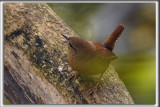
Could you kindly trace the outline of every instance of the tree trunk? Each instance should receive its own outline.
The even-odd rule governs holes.
[[[134,104],[134,103],[127,90],[123,82],[119,78],[113,67],[110,65],[109,69],[104,74],[100,84],[96,93],[92,95],[89,95],[88,90],[96,85],[96,81],[99,76],[88,76],[80,75],[73,79],[69,81],[70,74],[73,72],[71,68],[68,64],[67,57],[67,44],[65,39],[61,35],[61,33],[71,36],[76,36],[78,35],[66,25],[55,13],[47,4],[41,3],[5,3],[4,6],[4,94],[12,103],[17,104]]]

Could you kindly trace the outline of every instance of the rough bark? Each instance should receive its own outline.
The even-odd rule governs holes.
[[[17,104],[132,104],[134,103],[127,90],[123,82],[119,78],[113,67],[110,65],[109,69],[105,73],[103,77],[96,93],[92,95],[92,96],[88,94],[88,90],[94,86],[96,82],[98,76],[88,76],[80,75],[69,82],[68,78],[73,71],[68,64],[67,57],[67,45],[66,41],[60,34],[62,33],[71,36],[79,36],[71,30],[54,12],[48,5],[39,3],[35,4],[19,3],[5,3],[4,6],[4,94],[12,103]]]

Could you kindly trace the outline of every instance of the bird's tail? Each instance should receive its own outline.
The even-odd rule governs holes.
[[[109,37],[106,39],[104,43],[105,47],[112,51],[114,48],[115,43],[116,41],[120,36],[124,29],[124,25],[120,24],[119,24]]]

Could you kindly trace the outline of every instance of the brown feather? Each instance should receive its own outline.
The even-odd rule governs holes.
[[[105,40],[104,44],[106,48],[110,49],[111,51],[115,48],[114,47],[116,41],[120,36],[124,29],[124,25],[121,24],[116,27],[116,28],[109,37]]]

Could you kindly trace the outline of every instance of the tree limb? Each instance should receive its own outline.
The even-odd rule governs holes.
[[[4,6],[5,11],[4,12],[5,17],[4,20],[5,21],[4,26],[4,94],[12,103],[17,104],[132,104],[134,103],[127,90],[123,82],[119,78],[113,67],[110,65],[109,69],[105,73],[101,81],[101,83],[96,93],[92,96],[88,95],[88,90],[94,86],[96,82],[98,76],[85,76],[81,75],[77,77],[70,81],[68,79],[71,73],[73,72],[71,68],[68,64],[67,55],[67,44],[65,40],[61,35],[61,33],[71,36],[78,36],[74,31],[69,28],[55,13],[49,6],[43,3],[5,3]]]

